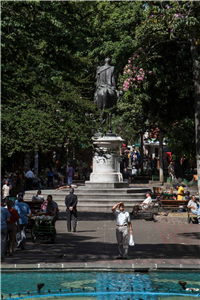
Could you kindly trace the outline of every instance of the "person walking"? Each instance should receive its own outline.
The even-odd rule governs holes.
[[[133,234],[132,230],[132,226],[130,218],[130,214],[126,211],[124,209],[124,203],[122,202],[120,202],[118,203],[112,207],[112,212],[115,214],[116,218],[116,236],[118,245],[119,255],[118,257],[117,255],[117,259],[127,259],[128,252],[129,246],[129,228],[131,236]]]
[[[28,223],[28,221],[27,214],[29,218],[31,215],[31,211],[28,204],[24,203],[22,196],[18,197],[18,203],[15,204],[15,209],[17,210],[20,217],[19,221],[20,227],[21,236],[20,241],[19,240],[17,247],[19,248],[20,246],[22,250],[29,250],[25,247],[26,235],[26,230]]]
[[[11,216],[8,210],[4,206],[4,201],[5,200],[1,199],[1,260],[4,260],[4,258],[6,250],[6,246],[7,230],[7,222],[9,222]]]
[[[10,214],[11,215],[10,220],[7,224],[8,235],[7,236],[7,242],[9,250],[9,256],[13,256],[15,245],[16,230],[16,226],[15,223],[17,223],[17,228],[19,231],[19,221],[20,217],[17,210],[13,208],[13,206],[14,202],[9,200],[7,203],[8,210]]]
[[[7,197],[9,197],[10,191],[12,189],[12,185],[10,183],[8,179],[7,179],[5,183],[2,188],[2,198],[5,199]]]
[[[70,165],[68,168],[67,172],[68,176],[68,185],[71,186],[73,178],[74,170],[74,168]]]
[[[76,232],[77,220],[77,211],[76,207],[78,202],[77,196],[75,195],[74,194],[74,189],[72,188],[70,188],[69,192],[71,193],[65,197],[66,212],[67,218],[67,228],[69,233],[71,230],[71,219],[72,221],[73,232]]]

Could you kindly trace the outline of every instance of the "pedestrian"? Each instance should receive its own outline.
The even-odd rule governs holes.
[[[67,208],[66,207],[67,221],[67,228],[69,233],[71,230],[71,219],[72,221],[73,232],[76,232],[77,220],[77,211],[76,207],[78,202],[77,196],[75,195],[74,194],[74,189],[72,188],[70,188],[69,192],[71,193],[65,197],[65,204]]]
[[[8,235],[7,236],[7,242],[9,250],[9,256],[13,256],[15,246],[16,228],[16,223],[17,225],[18,232],[20,228],[19,225],[19,221],[20,217],[17,210],[13,208],[13,206],[14,202],[9,200],[7,203],[8,210],[10,214],[11,215],[10,220],[7,224]]]
[[[25,177],[26,177],[25,190],[32,190],[33,188],[33,180],[35,177],[35,176],[31,169],[30,170],[26,172]]]
[[[29,250],[25,247],[26,235],[26,231],[28,223],[28,218],[29,217],[31,216],[31,211],[28,204],[24,203],[23,198],[24,197],[19,196],[18,199],[18,203],[15,204],[15,209],[17,210],[20,217],[19,222],[20,232],[21,236],[17,246],[19,248],[20,246],[22,250]],[[26,216],[28,215],[28,217]]]
[[[127,184],[131,183],[131,175],[128,171],[127,168],[124,168],[123,175],[123,181],[126,182],[127,182]]]
[[[10,191],[12,188],[12,186],[11,186],[9,181],[8,178],[2,188],[2,197],[3,199],[9,196],[10,192]]]
[[[4,199],[1,199],[1,260],[4,260],[4,258],[6,250],[6,246],[7,230],[7,222],[9,222],[11,216],[8,210],[4,206]]]
[[[71,186],[74,172],[73,166],[72,168],[71,164],[68,168],[68,172],[67,170],[68,176],[68,185]]]
[[[112,207],[112,212],[115,214],[116,218],[116,236],[118,245],[119,255],[118,257],[117,255],[117,259],[127,259],[128,252],[129,246],[129,228],[131,236],[133,234],[132,229],[131,221],[130,218],[130,214],[126,211],[124,209],[124,203],[122,202],[120,202],[118,203]]]
[[[48,187],[53,187],[53,174],[52,169],[48,169],[47,175],[48,183],[47,182]]]

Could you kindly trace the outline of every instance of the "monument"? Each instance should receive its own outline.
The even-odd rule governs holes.
[[[101,111],[101,132],[96,134],[93,139],[93,143],[96,149],[93,159],[93,171],[90,176],[90,181],[85,182],[86,186],[90,186],[92,188],[99,188],[101,187],[108,188],[127,187],[127,183],[123,182],[122,174],[120,172],[120,162],[119,164],[120,156],[120,147],[124,140],[119,136],[113,133],[112,132],[111,120],[112,116],[117,104],[117,102],[123,94],[123,92],[116,89],[116,85],[114,73],[114,66],[110,66],[110,58],[105,58],[105,65],[97,68],[96,78],[97,82],[96,90],[94,96],[94,102]],[[108,116],[108,132],[105,134],[103,134],[103,127],[105,124]]]

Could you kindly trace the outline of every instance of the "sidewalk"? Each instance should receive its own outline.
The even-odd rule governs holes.
[[[200,270],[200,260],[199,256],[200,250],[200,226],[196,224],[159,224],[151,221],[139,220],[132,220],[133,231],[135,243],[135,246],[129,248],[129,258],[126,260],[115,260],[118,253],[115,234],[115,216],[111,213],[89,213],[80,212],[78,218],[77,233],[69,232],[68,234],[66,226],[65,213],[62,217],[62,220],[57,221],[56,225],[57,233],[56,243],[54,245],[49,241],[43,241],[37,240],[34,245],[31,240],[30,234],[27,234],[27,246],[30,250],[24,250],[16,249],[14,257],[6,256],[5,260],[2,264],[2,270],[7,269],[50,269],[58,268],[63,270],[70,269],[88,269],[110,269],[140,270],[159,269],[185,269]]]

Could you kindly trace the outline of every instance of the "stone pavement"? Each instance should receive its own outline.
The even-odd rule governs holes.
[[[84,269],[110,269],[140,270],[159,269],[196,269],[200,270],[200,226],[197,224],[160,224],[152,221],[138,220],[132,220],[133,231],[135,243],[135,246],[129,248],[129,258],[126,260],[115,260],[118,253],[115,234],[115,216],[111,213],[102,213],[100,212],[90,213],[79,212],[78,220],[77,233],[67,233],[65,213],[62,213],[61,220],[57,221],[56,225],[57,233],[56,243],[54,245],[49,241],[43,241],[37,240],[35,244],[31,242],[30,234],[27,234],[27,246],[30,250],[24,250],[16,249],[14,257],[6,256],[5,260],[2,264],[2,270],[7,269],[50,269]]]

